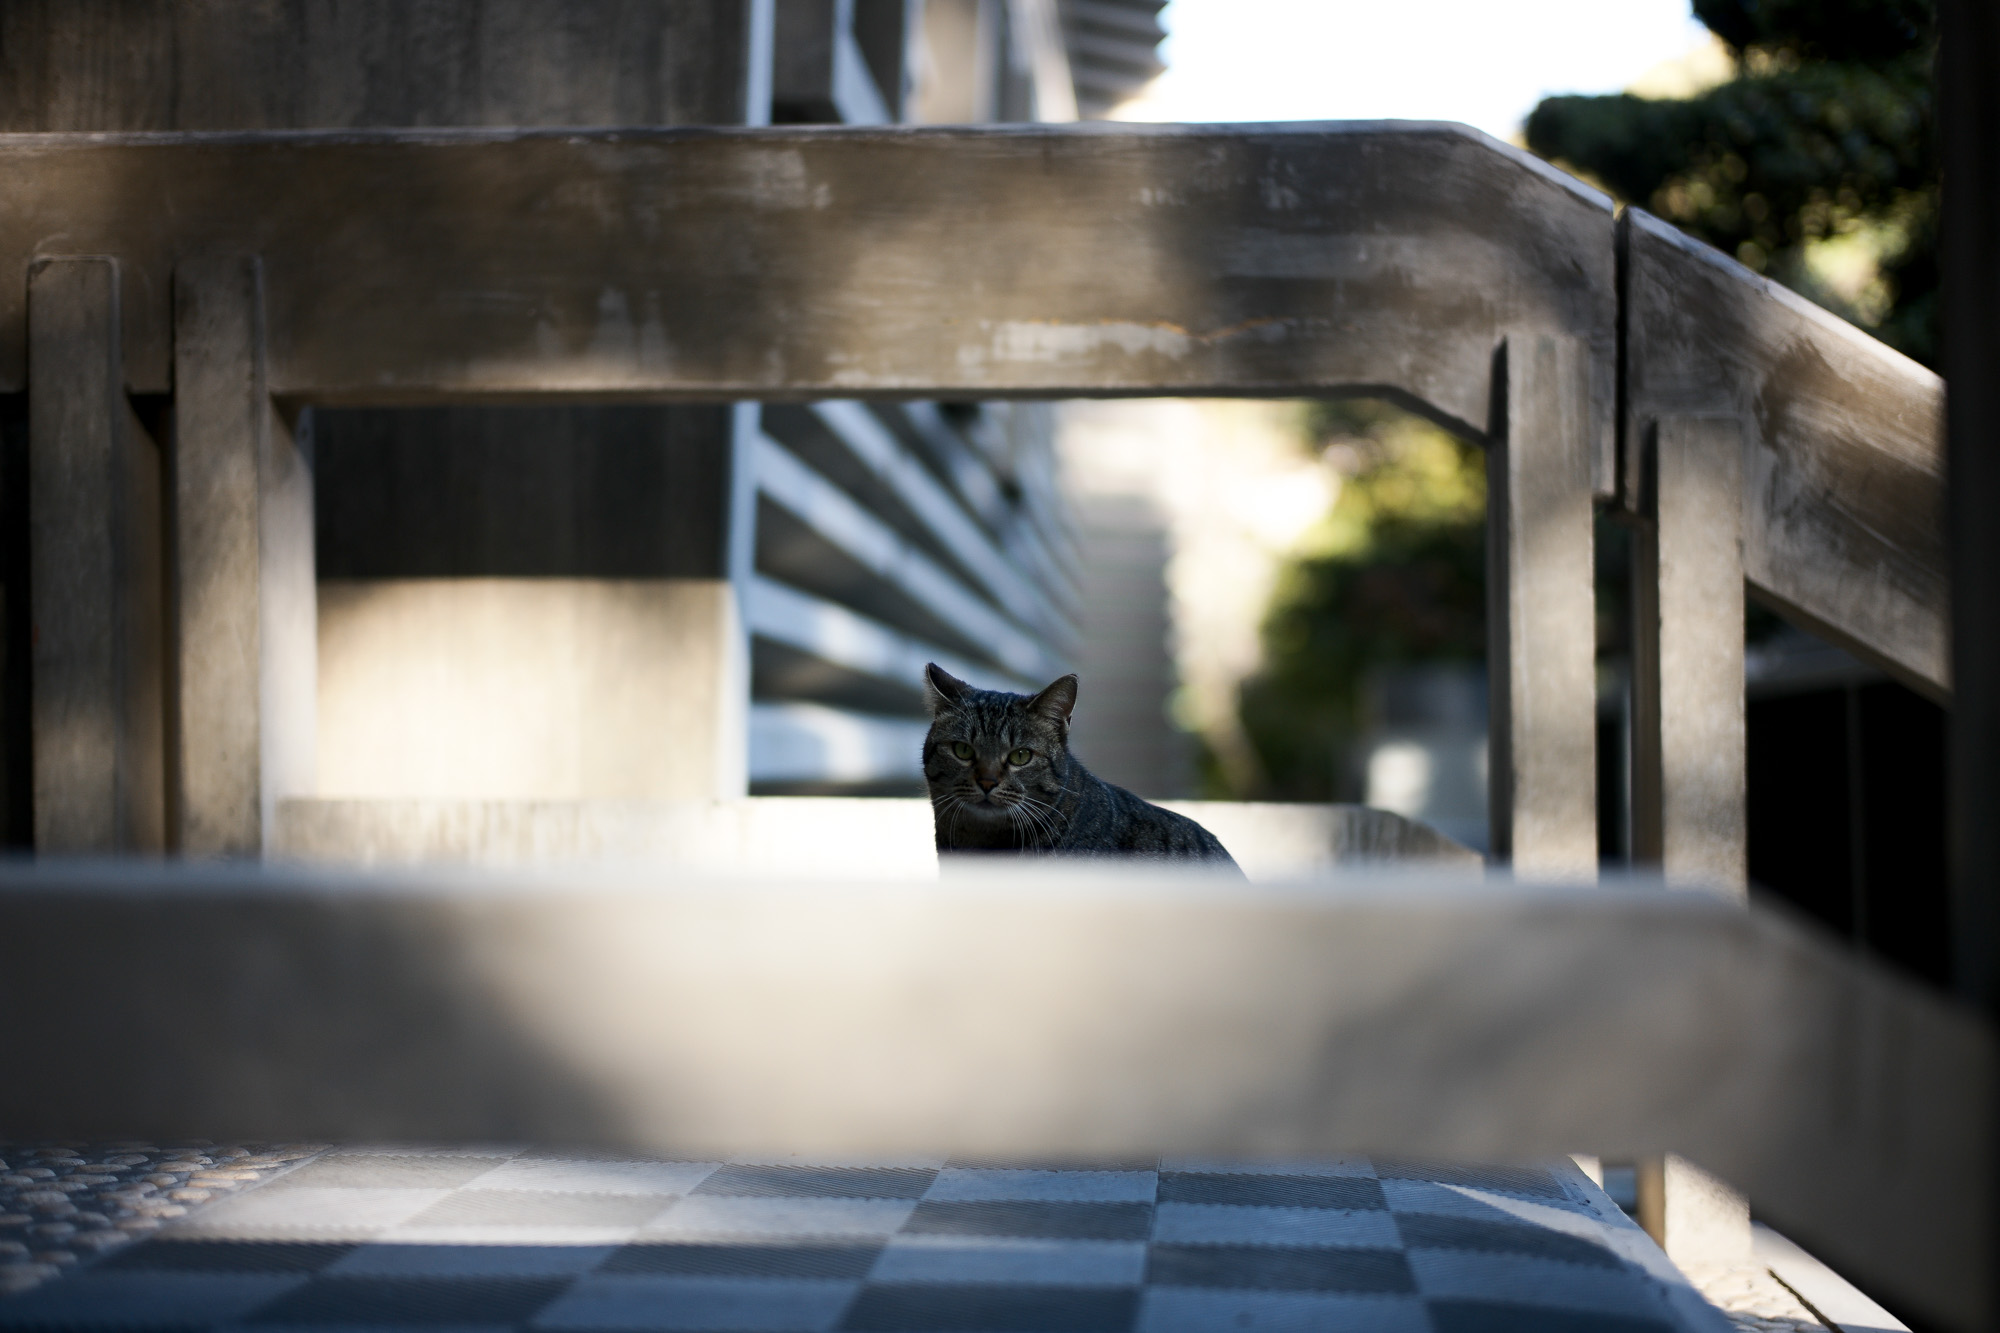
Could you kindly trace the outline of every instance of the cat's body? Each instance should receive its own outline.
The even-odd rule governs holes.
[[[1218,840],[1198,823],[1154,805],[1089,773],[1067,748],[1068,725],[1077,690],[1076,676],[1064,676],[1034,697],[976,689],[931,665],[926,671],[933,721],[924,745],[923,762],[934,810],[936,845],[940,853],[1002,852],[1087,857],[1129,857],[1235,865]]]

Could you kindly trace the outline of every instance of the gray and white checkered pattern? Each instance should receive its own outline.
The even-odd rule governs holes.
[[[557,1333],[669,1330],[788,1333],[876,1331],[1329,1330],[1660,1333],[1728,1328],[1618,1209],[1569,1163],[1503,1169],[1363,1158],[1276,1165],[1176,1159],[1089,1169],[931,1161],[865,1164],[632,1162],[514,1150],[339,1149],[287,1175],[206,1207],[149,1240],[0,1305],[0,1328],[31,1330],[364,1329],[541,1330]]]

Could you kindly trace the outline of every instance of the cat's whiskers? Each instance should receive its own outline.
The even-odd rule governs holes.
[[[1063,815],[1058,805],[1024,792],[1019,794],[1018,799],[1027,807],[1046,812],[1052,816],[1060,816],[1067,822],[1067,816]]]
[[[1002,807],[1006,812],[1017,844],[1023,851],[1027,840],[1017,807],[1003,802]]]
[[[1063,829],[1068,823],[1068,817],[1054,803],[1043,800],[1024,791],[1015,796],[1022,810],[1034,820],[1045,836],[1048,845],[1052,850],[1059,844]]]
[[[1040,801],[1024,805],[1024,809],[1044,832],[1045,841],[1051,850],[1055,849],[1060,843],[1061,830],[1052,815]]]
[[[1018,805],[1010,803],[1003,806],[1007,811],[1010,822],[1014,829],[1017,842],[1025,851],[1032,843],[1039,840],[1032,836],[1036,831],[1027,819],[1023,818],[1024,811]]]
[[[947,837],[954,835],[960,814],[966,803],[964,795],[959,791],[948,791],[931,796],[931,800],[935,811],[947,816],[945,827]]]
[[[1015,819],[1017,812],[1020,818],[1015,820],[1018,825],[1024,822],[1034,829],[1037,844],[1044,844],[1053,851],[1060,839],[1060,831],[1051,817],[1054,807],[1024,791],[1006,793],[1010,819]]]

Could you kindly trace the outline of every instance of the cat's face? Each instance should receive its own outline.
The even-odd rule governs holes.
[[[1059,835],[1062,816],[1056,810],[1065,765],[1067,728],[1076,693],[1076,677],[1065,676],[1034,697],[975,689],[932,665],[926,670],[933,721],[924,745],[924,770],[941,829],[956,823],[987,831],[1011,824],[1024,846],[1052,846]]]

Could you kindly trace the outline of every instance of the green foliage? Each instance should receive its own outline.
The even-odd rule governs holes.
[[[1344,480],[1332,510],[1280,576],[1264,626],[1264,669],[1242,687],[1240,718],[1272,784],[1268,795],[1303,801],[1355,796],[1340,757],[1361,728],[1361,686],[1371,669],[1400,662],[1480,659],[1484,648],[1484,455],[1427,422],[1384,404],[1349,401],[1311,405],[1305,428]]]
[[[1939,176],[1930,64],[1936,36],[1932,0],[1694,0],[1695,14],[1733,49],[1738,77],[1687,100],[1652,100],[1631,96],[1549,98],[1528,119],[1528,145],[1862,325],[1918,359],[1933,359]],[[1443,660],[1478,661],[1484,653],[1484,459],[1480,451],[1397,409],[1365,401],[1313,404],[1304,428],[1345,480],[1334,508],[1282,573],[1264,624],[1264,667],[1242,687],[1240,717],[1278,798],[1355,798],[1358,775],[1342,761],[1361,732],[1364,682],[1383,666]],[[1599,520],[1599,648],[1623,652],[1625,532]]]
[[[1846,316],[1919,359],[1933,360],[1939,173],[1930,67],[1933,24],[1929,0],[1697,0],[1696,12],[1739,56],[1739,77],[1686,100],[1650,100],[1628,95],[1546,98],[1527,120],[1527,142],[1536,153],[1579,169],[1611,190]],[[1845,288],[1824,273],[1837,240],[1868,252],[1880,276]]]
[[[1693,0],[1694,15],[1733,49],[1789,55],[1808,60],[1866,63],[1894,60],[1924,50],[1933,38],[1935,19],[1933,0]]]

